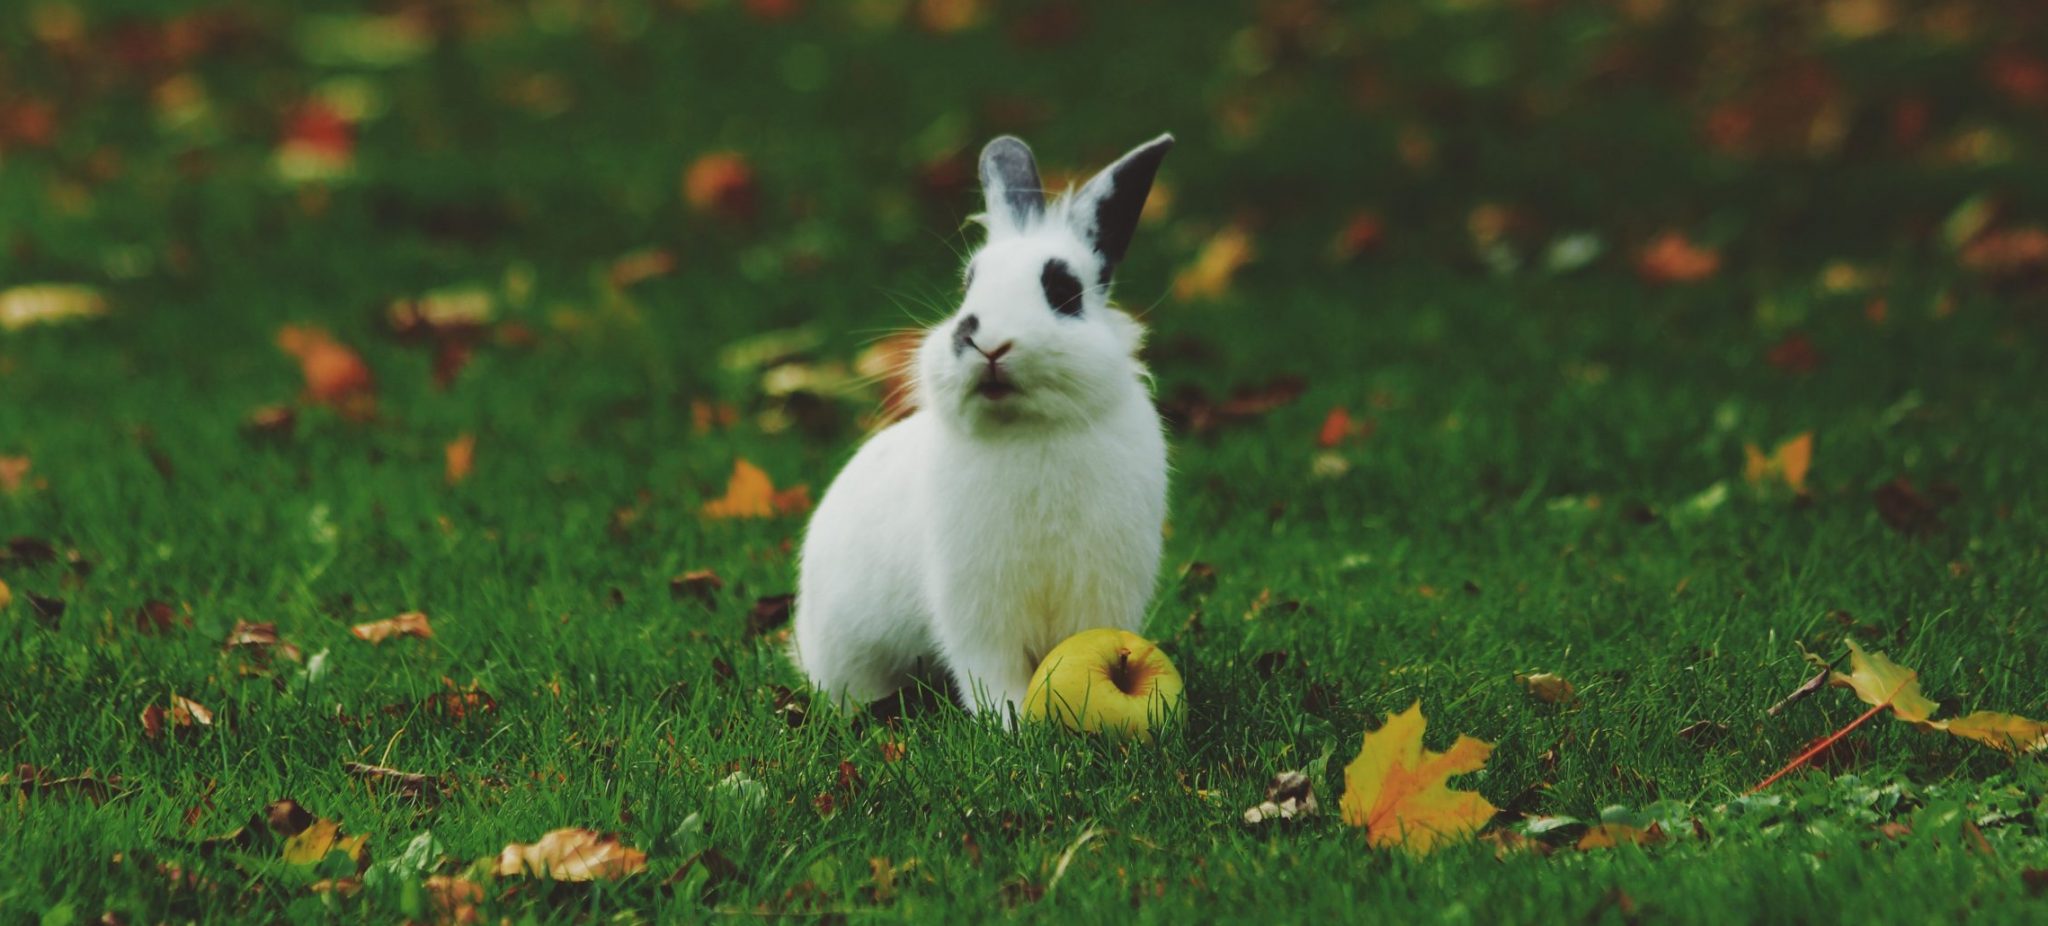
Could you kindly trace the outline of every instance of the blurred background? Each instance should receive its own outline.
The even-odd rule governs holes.
[[[874,318],[891,298],[938,298],[967,236],[960,219],[976,205],[972,155],[995,133],[1026,136],[1053,177],[1073,177],[1161,130],[1180,134],[1126,302],[1175,298],[1160,268],[1206,260],[1176,296],[1228,298],[1242,264],[1249,280],[1340,274],[1355,260],[1426,261],[1504,274],[1653,260],[1643,274],[1686,277],[1759,268],[1791,274],[1829,260],[1880,261],[1947,254],[1990,274],[2040,267],[2048,178],[2040,160],[2048,96],[2048,10],[2004,2],[1512,0],[1005,3],[994,0],[561,0],[322,3],[20,0],[0,13],[0,280],[64,280],[193,292],[235,278],[324,281],[334,297],[423,290],[524,260],[540,270],[580,267],[650,247],[668,255],[693,297],[664,311],[767,323]]]
[[[636,478],[715,494],[728,463],[722,451],[679,460],[669,447],[746,421],[728,440],[737,453],[798,455],[780,478],[822,483],[872,416],[892,332],[950,311],[961,257],[976,243],[974,153],[996,133],[1022,134],[1056,186],[1164,130],[1178,135],[1117,295],[1151,322],[1165,408],[1185,437],[1314,395],[1302,433],[1329,407],[1407,412],[1423,442],[1498,501],[1552,476],[1551,489],[1626,486],[1671,495],[1713,482],[1743,440],[1768,442],[1832,416],[1882,417],[1933,372],[1970,367],[1989,379],[1950,394],[1973,408],[2019,387],[2008,374],[2037,360],[2048,246],[2048,8],[1999,2],[1498,0],[1015,3],[992,0],[389,0],[375,3],[20,0],[0,11],[0,285],[9,329],[104,312],[107,323],[11,347],[0,423],[36,439],[44,472],[106,440],[75,421],[163,422],[205,406],[176,456],[239,457],[235,428],[296,427],[287,415],[346,408],[351,391],[384,395],[378,451],[431,459],[452,433],[480,431],[559,481],[570,468],[622,497]]]

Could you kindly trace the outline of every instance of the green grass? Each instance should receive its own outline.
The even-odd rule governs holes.
[[[1988,50],[2038,24],[1938,41],[1912,26],[1853,42],[1765,13],[1681,13],[1633,26],[1602,5],[1462,10],[1371,3],[1297,34],[1225,5],[1172,15],[1160,4],[1089,6],[1076,35],[1044,48],[1015,40],[1021,9],[948,37],[814,8],[789,22],[617,0],[577,17],[548,2],[462,25],[422,57],[387,69],[326,61],[282,9],[230,4],[228,38],[186,63],[107,50],[170,14],[109,1],[85,12],[85,50],[34,36],[22,11],[0,12],[0,86],[52,105],[55,140],[0,147],[0,283],[83,281],[109,295],[109,318],[0,334],[0,453],[33,460],[29,486],[0,498],[0,536],[47,539],[57,559],[0,558],[16,602],[0,614],[0,756],[55,775],[120,776],[107,802],[6,788],[0,815],[0,916],[44,922],[424,918],[413,872],[380,878],[349,899],[306,890],[353,865],[285,866],[273,846],[199,847],[286,796],[362,835],[380,865],[430,830],[442,874],[563,825],[614,832],[650,856],[647,874],[590,889],[493,882],[483,920],[685,921],[756,912],[958,921],[983,918],[1448,922],[2025,921],[2048,913],[2022,872],[2048,867],[2048,777],[2040,764],[1880,720],[1760,799],[1739,795],[1864,706],[1838,689],[1765,717],[1847,633],[1891,654],[1952,708],[2048,716],[2048,485],[2041,480],[2048,304],[2036,274],[1993,278],[1961,268],[1936,228],[1966,198],[1988,193],[2008,227],[2048,217],[2048,155],[2037,111],[1984,89]],[[1168,218],[1141,230],[1118,295],[1147,312],[1161,397],[1302,378],[1305,394],[1265,416],[1173,440],[1172,532],[1148,633],[1166,644],[1190,686],[1186,727],[1150,747],[990,729],[949,708],[887,724],[778,710],[778,686],[802,690],[778,643],[746,632],[755,599],[792,591],[801,518],[709,523],[696,515],[740,456],[820,492],[857,444],[866,398],[826,399],[784,431],[756,373],[720,366],[727,344],[803,324],[821,338],[808,362],[847,363],[878,333],[947,311],[974,191],[934,180],[996,132],[1022,131],[1050,167],[1085,168],[1162,129],[1177,130]],[[1665,821],[1671,843],[1597,851],[1519,855],[1463,845],[1420,859],[1374,850],[1334,814],[1342,770],[1367,728],[1419,698],[1438,749],[1463,732],[1498,744],[1486,771],[1460,781],[1505,809],[1501,831],[1547,816]],[[1701,144],[1697,120],[1719,99],[1772,91],[1776,64],[1805,53],[1837,77],[1847,130],[1839,147],[1725,154]],[[355,176],[315,190],[273,180],[267,161],[286,111],[335,77],[360,79],[385,110],[361,126]],[[533,344],[486,344],[448,388],[434,385],[431,350],[385,330],[388,301],[455,284],[488,287]],[[367,423],[307,405],[286,435],[252,433],[246,415],[299,393],[298,369],[272,343],[284,323],[326,325],[375,370],[381,407]],[[757,215],[728,222],[691,211],[676,192],[683,165],[712,149],[739,150],[760,176]],[[1169,280],[1228,221],[1252,228],[1260,255],[1219,299],[1174,299]],[[1694,285],[1639,280],[1633,251],[1666,226],[1722,248],[1722,272]],[[1817,443],[1809,498],[1751,491],[1741,449],[1811,430]],[[1309,768],[1327,812],[1295,827],[1252,830],[1239,821],[1274,772]],[[271,622],[311,660],[248,676],[221,646],[236,620]],[[1515,208],[1516,273],[1483,270],[1466,219],[1481,202]],[[1872,495],[1900,476],[1940,503],[1941,529],[1917,536],[1887,527]],[[1334,405],[1376,422],[1337,476],[1315,476],[1317,426]],[[180,72],[207,88],[207,115],[181,129],[156,116],[149,88]],[[351,760],[431,774],[446,784],[434,802],[370,788],[342,769]],[[149,741],[139,716],[179,693],[216,711],[211,728]],[[677,253],[679,271],[621,291],[603,282],[611,260],[650,245]],[[1335,232],[1361,208],[1386,219],[1386,245],[1356,261],[1327,256]],[[370,646],[347,628],[418,608],[437,636]],[[1607,251],[1571,274],[1538,267],[1548,241],[1584,229]],[[1927,139],[1890,141],[1892,105],[1917,93],[1932,105]],[[711,609],[670,595],[669,577],[706,567],[727,582]],[[1579,688],[1573,706],[1534,704],[1513,677],[1556,671]],[[2006,145],[2005,159],[1943,158],[1947,140],[1984,128]],[[445,485],[441,448],[463,432],[477,438],[474,476]],[[1800,374],[1765,359],[1789,335],[1810,338],[1822,362]],[[1878,276],[1869,292],[1834,293],[1817,280],[1838,259]],[[165,635],[140,634],[132,614],[155,599],[190,617]],[[458,717],[420,705],[474,684],[496,704]],[[704,850],[733,863],[737,877],[667,879]],[[692,402],[733,403],[739,424],[699,434]],[[1396,156],[1404,125],[1434,139],[1427,165]],[[28,593],[64,600],[61,619],[36,618]],[[1677,736],[1701,720],[1728,727],[1711,743]],[[1193,562],[1215,566],[1214,587],[1182,581]],[[567,102],[531,108],[535,80]],[[872,859],[902,871],[880,891]]]

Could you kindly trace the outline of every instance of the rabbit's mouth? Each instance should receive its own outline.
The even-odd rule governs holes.
[[[1005,377],[1000,368],[991,366],[983,377],[975,387],[975,392],[983,398],[992,401],[998,401],[1019,394],[1021,391],[1017,385]]]

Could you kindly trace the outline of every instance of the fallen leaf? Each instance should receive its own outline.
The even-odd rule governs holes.
[[[10,587],[2,580],[0,580],[0,611],[4,611],[12,602],[13,597]]]
[[[253,623],[238,619],[223,646],[223,651],[231,653],[239,652],[249,656],[253,662],[260,666],[267,665],[274,654],[292,662],[301,662],[301,652],[298,647],[282,639],[274,622]],[[166,614],[163,620],[163,627],[168,630],[169,618]],[[169,611],[169,606],[163,605],[164,610]]]
[[[447,484],[452,486],[459,484],[468,478],[473,468],[475,443],[475,436],[465,432],[444,446],[444,477]]]
[[[1254,252],[1250,232],[1238,225],[1229,225],[1219,230],[1202,246],[1193,263],[1179,272],[1172,283],[1175,298],[1185,301],[1215,298],[1227,293],[1237,272],[1252,259]]]
[[[1830,667],[1824,666],[1816,674],[1784,698],[1766,710],[1767,715],[1776,716],[1792,704],[1809,697],[1827,685],[1832,673]]]
[[[1373,212],[1361,211],[1353,214],[1333,239],[1330,250],[1331,257],[1338,262],[1350,261],[1375,250],[1384,242],[1385,230],[1383,221]]]
[[[614,260],[609,269],[607,276],[612,286],[623,289],[644,281],[668,275],[676,270],[678,263],[674,252],[661,248],[648,248],[628,253]]]
[[[173,693],[169,709],[153,704],[145,708],[141,716],[145,737],[151,740],[160,739],[167,725],[175,731],[213,725],[213,713],[198,702]]]
[[[446,875],[431,875],[425,879],[422,886],[425,893],[432,899],[435,910],[439,914],[437,922],[466,926],[480,921],[476,906],[484,900],[484,890],[480,885],[459,877]]]
[[[1652,240],[1639,255],[1637,266],[1638,273],[1645,279],[1653,283],[1677,283],[1694,282],[1712,277],[1720,268],[1720,255],[1716,250],[1697,246],[1676,230],[1665,232]]]
[[[436,779],[425,774],[405,772],[390,768],[349,761],[341,764],[346,773],[372,781],[380,781],[392,784],[401,792],[414,797],[434,797],[439,793],[440,787]]]
[[[684,200],[695,210],[724,220],[743,220],[751,218],[757,209],[758,189],[753,170],[745,158],[735,152],[721,151],[701,155],[686,168],[682,184]]]
[[[1660,844],[1669,839],[1659,824],[1653,823],[1646,829],[1622,823],[1601,823],[1590,828],[1574,846],[1581,851],[1603,848],[1612,848],[1622,845],[1637,845],[1646,846]]]
[[[1851,652],[1849,672],[1832,672],[1830,679],[1832,686],[1852,689],[1865,703],[1881,708],[1889,707],[1899,719],[1922,726],[1929,725],[1932,717],[1940,708],[1937,703],[1925,697],[1920,688],[1916,671],[1892,663],[1883,653],[1868,654],[1853,639],[1846,641]]]
[[[1533,699],[1550,704],[1568,704],[1576,699],[1575,687],[1567,680],[1553,673],[1535,673],[1527,675],[1516,675],[1515,680]]]
[[[20,491],[32,466],[32,460],[26,456],[0,456],[0,493],[13,494]]]
[[[1346,790],[1340,805],[1345,823],[1365,827],[1374,847],[1400,847],[1419,856],[1440,846],[1470,839],[1497,810],[1478,793],[1453,791],[1445,783],[1448,777],[1481,770],[1493,746],[1462,734],[1445,754],[1426,751],[1421,742],[1426,723],[1418,702],[1401,714],[1390,714],[1381,729],[1366,733],[1360,753],[1345,769]]]
[[[427,616],[422,612],[403,612],[391,618],[351,626],[350,632],[358,638],[376,644],[395,636],[408,636],[431,639],[434,635]]]
[[[1883,522],[1893,529],[1905,534],[1922,537],[1940,532],[1944,526],[1938,514],[1938,506],[1919,491],[1909,479],[1900,476],[1878,488],[1873,495],[1873,502]]]
[[[2028,226],[2016,228],[1990,230],[1977,235],[1960,249],[1959,260],[1965,268],[1994,277],[2014,276],[2048,267],[2048,230],[2038,227]]]
[[[1795,333],[1785,338],[1771,348],[1766,354],[1766,362],[1776,369],[1796,375],[1812,374],[1821,366],[1822,358],[1810,337],[1802,333]]]
[[[564,828],[550,831],[534,844],[508,844],[501,852],[495,871],[500,877],[528,875],[563,882],[581,882],[616,879],[643,871],[646,863],[646,854],[622,845],[616,836],[578,828]]]
[[[285,862],[295,865],[310,865],[320,862],[333,852],[340,851],[351,861],[360,863],[367,837],[363,835],[343,836],[336,822],[320,817],[294,835],[289,836],[282,847],[281,856]]]
[[[1255,825],[1275,819],[1287,820],[1314,815],[1319,810],[1310,779],[1302,771],[1285,771],[1275,775],[1266,789],[1264,801],[1244,811],[1243,818],[1247,824]]]
[[[346,176],[352,171],[355,142],[353,123],[329,102],[316,98],[301,104],[288,118],[282,138],[273,156],[273,169],[279,177],[289,182],[300,183],[335,180]]]
[[[879,427],[901,419],[915,410],[914,374],[917,352],[923,341],[923,332],[906,332],[890,336],[870,346],[857,357],[854,364],[854,372],[864,380],[879,384],[881,407],[868,420],[869,427]]]
[[[1805,493],[1805,482],[1811,465],[1813,449],[1813,437],[1811,432],[1804,432],[1780,444],[1767,456],[1753,444],[1744,444],[1745,463],[1744,478],[1753,487],[1762,487],[1768,484],[1781,483],[1795,493]]]
[[[790,618],[795,595],[784,594],[759,598],[749,613],[746,623],[747,636],[761,636],[786,625]]]
[[[59,323],[103,316],[107,311],[107,301],[98,289],[85,285],[45,283],[16,286],[0,291],[0,330],[19,330],[35,325]]]
[[[707,610],[715,607],[717,594],[724,589],[724,581],[711,569],[689,571],[670,579],[670,590],[674,599],[696,598]]]
[[[279,330],[276,339],[279,349],[299,360],[308,398],[317,403],[334,407],[351,417],[365,418],[375,411],[374,382],[368,367],[354,351],[339,342],[323,329],[309,326],[286,325]]]
[[[724,496],[705,503],[700,510],[703,516],[716,519],[759,518],[802,513],[811,507],[807,484],[777,492],[768,474],[742,458],[736,462]]]
[[[1940,723],[1940,728],[1951,734],[1969,739],[2009,753],[2030,753],[2048,750],[2048,723],[2010,714],[1982,711]]]

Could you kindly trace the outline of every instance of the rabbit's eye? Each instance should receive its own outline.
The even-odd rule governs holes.
[[[1054,259],[1047,261],[1041,275],[1041,283],[1048,303],[1059,315],[1078,316],[1082,310],[1082,285],[1065,261]]]

